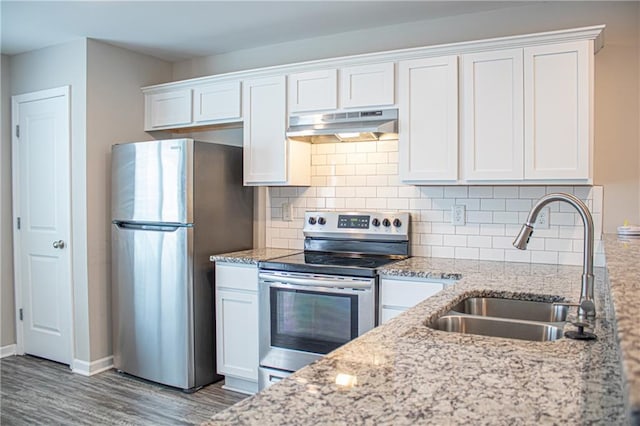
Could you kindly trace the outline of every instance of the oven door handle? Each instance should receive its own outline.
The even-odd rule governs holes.
[[[314,277],[304,278],[269,274],[267,273],[259,273],[259,278],[265,281],[296,285],[308,287],[318,287],[341,288],[368,289],[372,287],[372,284],[370,280],[363,281],[349,280],[342,280],[326,278]]]

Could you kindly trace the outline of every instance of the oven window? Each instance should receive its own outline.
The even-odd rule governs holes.
[[[271,334],[271,346],[322,354],[326,354],[357,337],[358,327],[357,315],[358,311],[358,296],[334,294],[301,290],[282,289],[271,287],[270,292]]]

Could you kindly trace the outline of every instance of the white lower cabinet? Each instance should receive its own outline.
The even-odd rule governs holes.
[[[230,263],[216,263],[215,272],[216,302],[216,343],[217,369],[218,373],[225,376],[225,384],[223,388],[249,394],[257,393],[258,389],[258,366],[259,362],[258,345],[258,274],[256,265],[250,265]]]
[[[379,302],[380,310],[380,325],[384,323],[442,290],[448,285],[452,284],[455,280],[440,280],[419,278],[401,277],[392,277],[394,278],[383,277],[380,281],[380,298]]]

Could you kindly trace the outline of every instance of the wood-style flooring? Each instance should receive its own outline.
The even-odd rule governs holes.
[[[72,373],[68,366],[30,356],[12,356],[0,360],[0,425],[117,425],[182,425],[199,424],[208,419],[214,414],[243,399],[246,395],[221,389],[223,381],[205,387],[194,393],[188,394],[176,389],[145,381],[111,370],[89,377]]]

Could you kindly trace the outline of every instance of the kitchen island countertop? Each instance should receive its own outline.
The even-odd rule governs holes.
[[[418,258],[413,258],[383,267],[381,274],[389,276],[461,276],[459,281],[408,311],[302,369],[290,377],[214,416],[207,424],[394,424],[498,424],[597,423],[618,424],[627,422],[619,349],[616,340],[612,305],[604,268],[596,268],[596,298],[598,314],[594,330],[599,340],[588,342],[565,339],[541,343],[435,331],[425,326],[431,319],[445,312],[461,299],[470,296],[514,297],[536,300],[576,302],[579,298],[581,267],[501,262]]]

